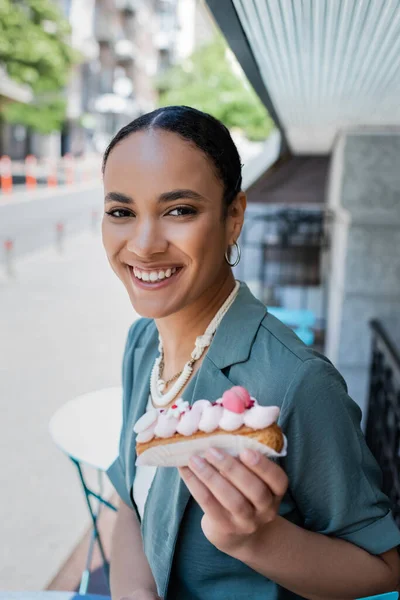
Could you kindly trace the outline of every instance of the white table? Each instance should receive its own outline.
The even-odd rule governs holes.
[[[92,536],[85,568],[81,579],[80,592],[85,594],[88,588],[94,543],[97,541],[103,560],[103,568],[108,581],[109,570],[97,524],[101,506],[105,505],[116,511],[116,507],[103,497],[103,480],[104,474],[118,456],[120,435],[122,424],[122,388],[114,387],[91,392],[77,397],[64,404],[53,416],[49,424],[50,434],[54,442],[71,460],[76,466],[92,522]],[[98,475],[98,490],[95,491],[88,486],[83,473],[82,464],[95,468]],[[92,499],[97,500],[97,507],[92,506]]]

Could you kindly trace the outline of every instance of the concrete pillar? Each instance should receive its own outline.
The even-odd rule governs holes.
[[[333,214],[331,258],[329,273],[327,335],[326,353],[346,379],[350,394],[365,412],[369,380],[369,368],[371,349],[370,318],[400,319],[400,131],[386,129],[366,130],[345,131],[338,139],[333,152],[328,189],[328,205]]]

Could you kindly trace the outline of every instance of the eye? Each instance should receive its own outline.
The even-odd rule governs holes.
[[[178,217],[187,216],[191,216],[197,214],[197,212],[194,208],[187,206],[178,206],[173,209],[166,214],[169,216],[174,216]]]
[[[106,211],[106,214],[113,217],[119,219],[134,216],[131,212],[125,209],[112,209],[114,210]]]

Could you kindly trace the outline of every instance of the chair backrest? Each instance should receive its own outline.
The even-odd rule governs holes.
[[[277,318],[290,327],[295,328],[310,328],[314,327],[316,322],[316,318],[314,314],[311,310],[295,309],[287,309],[283,307],[268,307],[268,312]]]
[[[315,337],[312,328],[315,326],[316,320],[314,313],[309,310],[301,310],[287,309],[283,307],[267,307],[268,312],[277,318],[293,330],[300,339],[307,345],[313,345]]]
[[[390,592],[373,596],[357,599],[360,600],[397,600],[399,595],[398,592],[394,591],[395,592]]]

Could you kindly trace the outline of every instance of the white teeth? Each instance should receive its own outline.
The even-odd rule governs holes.
[[[134,266],[133,270],[135,277],[146,282],[150,282],[154,283],[162,280],[166,278],[170,278],[175,272],[176,274],[177,269],[176,267],[172,268],[173,269],[169,268],[164,271],[163,270],[157,271],[142,271],[135,267]]]

